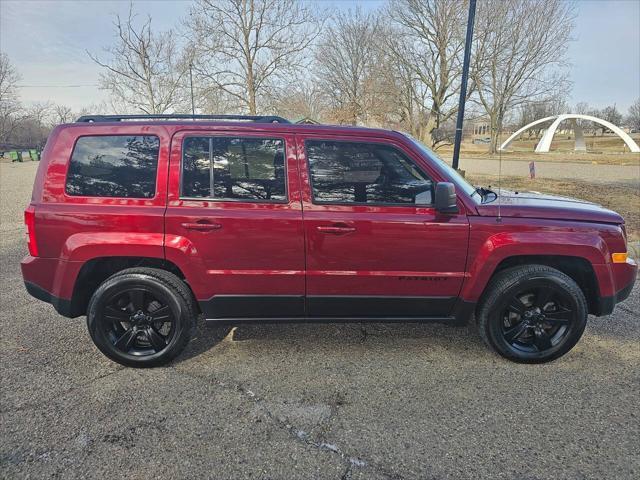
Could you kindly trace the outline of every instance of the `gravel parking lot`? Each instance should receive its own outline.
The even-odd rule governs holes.
[[[52,307],[29,297],[22,284],[19,261],[26,252],[21,213],[29,199],[36,163],[28,164],[1,164],[1,281],[0,351],[1,357],[0,475],[4,478],[116,478],[397,479],[485,478],[528,479],[638,478],[640,474],[640,426],[638,408],[640,397],[640,288],[608,318],[591,318],[583,339],[572,352],[554,363],[534,366],[518,365],[501,359],[484,347],[474,329],[412,324],[267,325],[241,327],[231,331],[203,325],[185,353],[169,367],[150,370],[125,369],[109,361],[91,344],[83,319],[69,320],[57,315]]]

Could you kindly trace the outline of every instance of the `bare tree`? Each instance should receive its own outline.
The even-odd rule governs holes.
[[[52,103],[48,102],[35,102],[25,108],[21,109],[20,114],[15,117],[15,127],[6,141],[17,147],[37,148],[44,145],[51,128],[51,121]]]
[[[403,95],[406,119],[413,135],[434,146],[438,143],[433,134],[456,114],[460,83],[465,36],[466,16],[467,11],[464,2],[457,0],[399,0],[389,4],[385,14],[390,19],[393,30],[386,37],[388,50],[393,56],[396,64],[397,78],[403,80]],[[468,90],[469,94],[474,90],[473,81]]]
[[[332,104],[334,118],[340,123],[349,123],[355,125],[360,121],[366,122],[373,98],[373,90],[372,85],[376,80],[380,65],[376,61],[377,54],[376,42],[380,34],[378,20],[374,14],[364,12],[359,8],[344,12],[338,11],[333,17],[325,30],[316,53],[317,74],[320,85]]]
[[[562,68],[573,25],[574,9],[572,4],[561,0],[486,0],[480,4],[476,25],[476,51],[481,52],[475,59],[476,67],[472,73],[478,89],[478,98],[489,118],[491,129],[491,152],[497,151],[498,137],[507,114],[518,106],[544,98],[566,84],[566,76]]]
[[[55,104],[52,108],[53,124],[55,125],[73,122],[75,120],[76,116],[71,108],[67,106],[59,104]]]
[[[640,131],[640,97],[629,107],[627,118],[626,116],[626,121],[629,125],[632,130]]]
[[[4,52],[0,52],[0,102],[12,101],[16,101],[18,97],[17,92],[17,84],[20,80],[20,76],[15,68],[11,63],[8,56]]]
[[[606,107],[600,111],[601,118],[617,126],[622,122],[623,117],[617,108],[615,104]]]
[[[105,101],[100,103],[94,103],[86,106],[80,109],[77,113],[78,117],[89,115],[102,115],[100,114],[106,115],[112,113],[116,113],[113,109],[109,108],[108,104]]]
[[[317,121],[323,121],[329,117],[330,103],[324,91],[312,80],[302,78],[295,81],[293,85],[278,91],[277,95],[273,100],[270,110],[291,119],[311,119]]]
[[[191,47],[194,53],[193,67],[202,83],[206,83],[210,89],[223,91],[238,102],[238,106],[251,114],[256,114],[261,108],[258,102],[260,97],[272,95],[277,83],[304,66],[306,61],[304,54],[318,35],[321,28],[315,16],[305,4],[297,0],[196,0],[185,23],[192,38],[196,38]]]
[[[54,104],[48,100],[44,102],[40,101],[31,103],[26,109],[26,117],[32,119],[39,125],[43,126],[50,123],[50,119],[51,115],[54,110]]]
[[[215,88],[211,88],[207,82],[201,79],[194,79],[194,93],[195,99],[194,101],[197,111],[204,114],[223,114],[228,113],[232,114],[237,113],[240,108],[238,101],[232,96],[223,90]]]
[[[518,107],[517,120],[514,125],[517,129],[536,120],[543,118],[568,112],[569,108],[563,94],[561,93],[538,101],[523,104]],[[546,125],[538,125],[528,130],[528,136],[539,136]]]
[[[623,119],[623,115],[620,113],[615,104],[606,107],[598,111],[594,112],[594,116],[601,118],[619,127]],[[597,124],[597,128],[601,130],[601,134],[603,135],[607,132],[611,132],[608,128],[601,124]]]
[[[578,102],[572,110],[572,113],[595,116],[597,117],[599,115],[599,111],[588,104],[588,102]],[[600,128],[600,124],[586,120],[582,119],[577,119],[576,121],[578,125],[582,128],[585,133],[594,133]]]
[[[8,56],[4,53],[0,51],[0,143],[7,143],[9,138],[15,127],[17,114],[20,110],[20,103],[17,89],[17,85],[20,80],[20,76],[15,68],[11,63]]]
[[[152,31],[150,15],[140,26],[136,25],[136,17],[131,6],[127,19],[122,20],[120,16],[116,16],[114,24],[118,40],[111,46],[104,49],[111,59],[105,62],[87,51],[91,59],[104,68],[100,81],[102,88],[110,91],[115,101],[130,109],[149,114],[159,114],[182,108],[185,102],[185,80],[188,73],[188,64],[177,45],[175,33],[171,30],[159,33]]]

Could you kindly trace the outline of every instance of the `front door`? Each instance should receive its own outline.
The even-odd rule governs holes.
[[[433,207],[436,178],[428,173],[427,164],[396,141],[368,137],[298,136],[302,187],[307,269],[307,314],[311,316],[358,317],[444,317],[449,315],[460,290],[464,276],[469,230],[466,214],[439,214]]]
[[[303,316],[305,287],[303,225],[294,137],[286,133],[200,130],[176,133],[172,140],[168,206],[165,219],[165,251],[167,259],[184,269],[206,318],[293,317]]]

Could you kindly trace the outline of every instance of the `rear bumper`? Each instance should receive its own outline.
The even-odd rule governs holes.
[[[28,293],[35,298],[42,301],[52,304],[56,311],[61,315],[71,318],[78,316],[73,314],[72,305],[70,300],[57,297],[52,294],[41,287],[31,282],[25,281],[25,286]]]
[[[66,317],[74,318],[81,315],[78,306],[72,303],[73,287],[81,262],[69,262],[57,259],[27,256],[22,260],[21,265],[22,274],[27,292],[35,298],[52,304],[57,312]]]

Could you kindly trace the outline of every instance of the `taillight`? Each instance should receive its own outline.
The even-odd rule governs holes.
[[[27,242],[29,254],[36,257],[38,256],[38,250],[36,241],[35,230],[35,211],[34,207],[30,206],[24,211],[24,216],[26,228]]]

